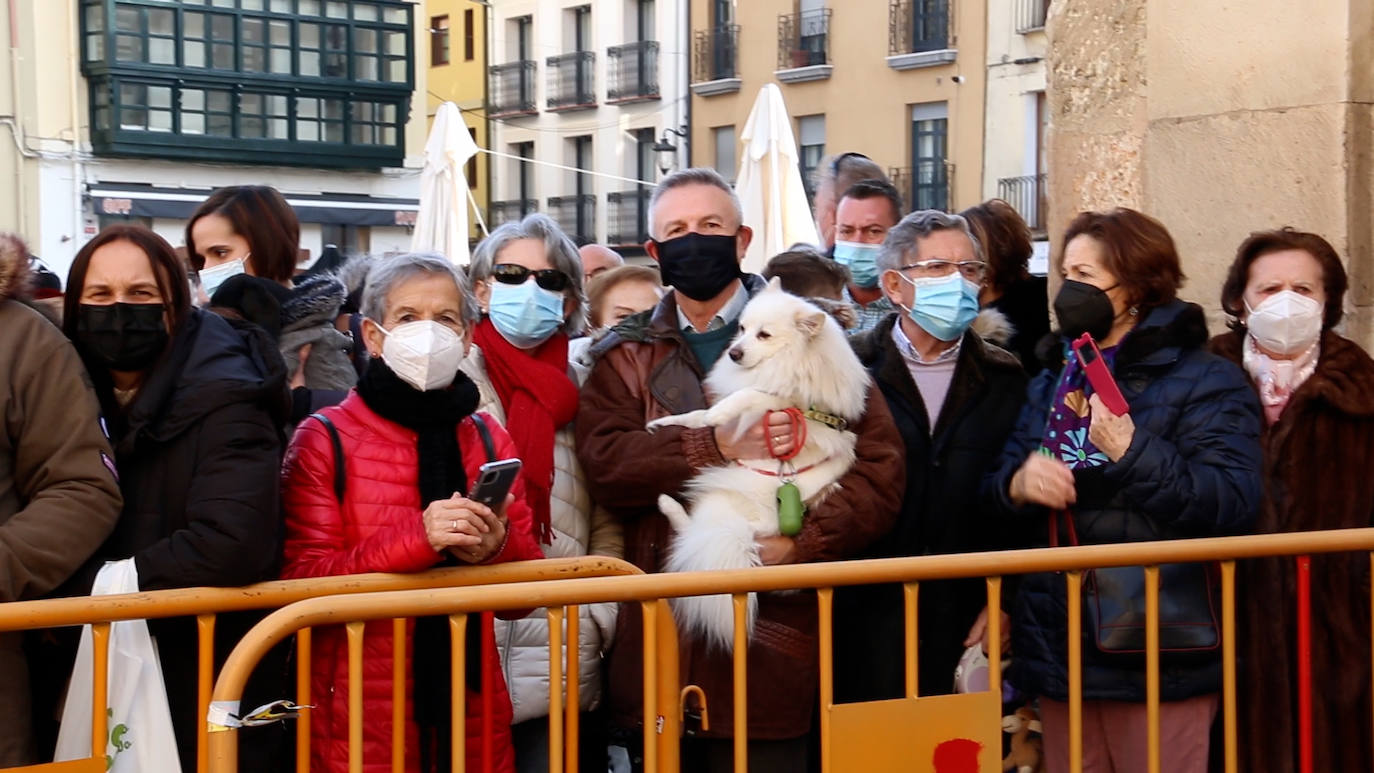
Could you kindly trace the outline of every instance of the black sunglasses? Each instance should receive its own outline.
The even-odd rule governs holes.
[[[554,292],[560,292],[566,289],[570,283],[570,279],[567,274],[557,269],[546,269],[534,271],[517,264],[495,264],[492,270],[492,275],[495,280],[505,284],[514,285],[523,284],[533,273],[537,287]]]

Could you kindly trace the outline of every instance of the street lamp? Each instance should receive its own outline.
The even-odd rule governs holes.
[[[666,175],[676,167],[677,161],[678,146],[668,136],[674,135],[682,139],[685,145],[688,138],[687,127],[683,126],[679,129],[668,127],[664,128],[663,136],[652,146],[652,150],[657,154],[657,164],[662,174]]]

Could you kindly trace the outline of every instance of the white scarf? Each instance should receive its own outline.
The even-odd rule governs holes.
[[[1253,337],[1247,333],[1244,338],[1242,361],[1244,367],[1257,386],[1268,424],[1276,423],[1290,397],[1314,372],[1320,354],[1320,338],[1302,353],[1290,360],[1275,359],[1260,351]]]

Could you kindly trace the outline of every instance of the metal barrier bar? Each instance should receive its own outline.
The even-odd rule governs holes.
[[[298,631],[296,635],[297,684],[296,698],[299,705],[310,705],[312,701],[312,673],[311,669],[312,641],[312,629],[307,627]],[[302,709],[301,718],[297,723],[296,754],[296,771],[309,771],[311,755],[311,733],[313,709]]]
[[[214,614],[197,615],[198,646],[197,701],[198,717],[207,716],[212,688],[214,634],[216,619]],[[203,721],[197,724],[197,772],[202,773],[208,771],[209,758],[208,737],[208,723]]]
[[[1235,561],[1224,561],[1220,566],[1222,590],[1222,638],[1223,660],[1223,740],[1225,773],[1237,773],[1238,768],[1237,747],[1237,689],[1236,654]]]
[[[918,641],[919,625],[917,613],[918,607],[919,583],[909,582],[903,584],[905,644],[904,643],[906,695],[913,699],[918,697],[919,680],[918,655]]]
[[[1070,773],[1083,773],[1083,768],[1082,639],[1081,635],[1068,635],[1068,712],[1069,716],[1068,739],[1069,765]],[[1081,569],[1066,572],[1067,614],[1067,631],[1082,631],[1082,598],[1081,594],[1082,576]]]
[[[109,643],[111,623],[94,623],[92,627],[93,658],[92,715],[92,757],[103,759],[106,755],[108,732],[106,707],[108,702],[108,675]]]
[[[641,603],[643,626],[643,658],[644,704],[646,715],[644,726],[644,768],[646,773],[659,773],[658,746],[655,723],[647,720],[647,715],[658,705],[657,686],[657,659],[658,607],[654,602],[646,600]]]
[[[483,773],[492,773],[494,764],[494,694],[492,690],[482,689],[480,695],[482,706],[481,731],[481,761]],[[481,674],[490,673],[499,668],[496,661],[495,642],[494,615],[488,611],[480,615],[481,637],[480,652],[482,667]]]
[[[566,608],[567,624],[567,639],[569,643],[567,650],[567,697],[565,749],[565,770],[571,773],[579,773],[580,734],[580,606],[570,605]],[[599,773],[597,770],[589,773]]]
[[[392,722],[391,764],[393,773],[404,773],[405,761],[405,691],[406,641],[407,621],[403,618],[394,618],[392,622]]]
[[[747,624],[748,594],[734,594],[732,598],[733,606],[733,645],[732,649],[734,706],[733,768],[736,773],[747,773],[748,763],[747,702],[747,672],[748,628]]]
[[[990,577],[986,579],[987,589],[987,607],[988,611],[987,626],[989,643],[987,652],[989,663],[989,688],[1000,696],[1002,691],[1001,612],[1001,599],[1002,577]]]
[[[564,656],[563,631],[564,609],[551,607],[547,611],[549,634],[549,693],[550,707],[548,719],[549,727],[549,745],[548,756],[550,773],[560,773],[564,756],[563,737],[564,724],[563,709],[564,686],[563,675],[563,660]],[[569,638],[568,653],[570,657],[574,646],[574,642]]]
[[[349,773],[362,773],[363,763],[363,713],[362,647],[365,622],[348,622],[346,626],[347,639],[348,679],[348,701],[349,721],[348,725],[349,747]]]
[[[451,671],[451,726],[450,730],[451,766],[452,773],[464,773],[466,761],[466,692],[465,679],[466,657],[466,627],[468,622],[466,614],[453,614],[449,616],[450,625]]]
[[[1146,601],[1146,702],[1147,724],[1147,768],[1150,773],[1161,773],[1160,722],[1160,712],[1159,569],[1158,565],[1149,565],[1144,568]]]
[[[1299,770],[1303,773],[1313,773],[1312,687],[1311,608],[1310,556],[1301,555],[1296,558],[1297,602],[1297,643],[1299,746]]]
[[[821,769],[822,773],[831,773],[832,769],[829,746],[831,734],[831,726],[830,710],[834,707],[833,684],[833,589],[826,587],[817,590],[818,601],[820,693]]]

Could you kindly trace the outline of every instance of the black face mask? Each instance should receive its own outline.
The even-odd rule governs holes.
[[[1104,290],[1086,283],[1065,279],[1052,303],[1062,334],[1073,340],[1088,332],[1097,342],[1105,339],[1110,333],[1116,315],[1110,299]]]
[[[143,371],[152,365],[166,348],[169,337],[163,318],[165,308],[163,304],[133,304],[120,302],[110,305],[80,304],[77,317],[77,339],[87,353],[109,370],[127,372]]]
[[[693,300],[706,301],[717,296],[733,281],[742,275],[736,249],[737,235],[707,235],[696,233],[689,233],[667,241],[656,241],[660,271],[663,282]]]

